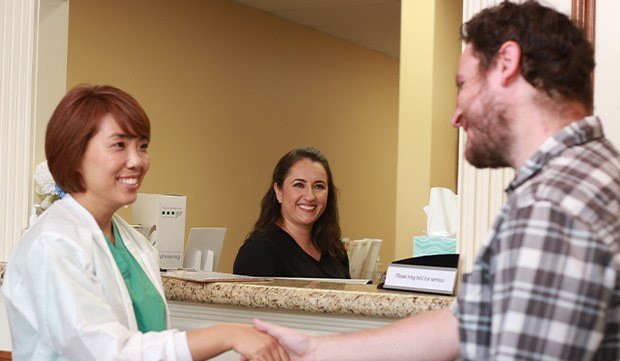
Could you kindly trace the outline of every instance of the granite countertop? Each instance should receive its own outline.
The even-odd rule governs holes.
[[[376,285],[364,285],[298,280],[272,280],[261,282],[226,282],[204,283],[162,277],[167,299],[173,301],[184,301],[211,304],[229,305],[267,309],[365,316],[385,318],[402,318],[425,311],[449,307],[455,297],[376,289]],[[0,286],[2,283],[6,264],[0,262]]]
[[[425,311],[449,307],[455,297],[408,292],[377,289],[375,285],[364,285],[296,280],[272,280],[261,282],[228,282],[202,283],[171,278],[162,277],[167,300],[227,305],[268,309],[365,316],[387,318],[402,318]]]

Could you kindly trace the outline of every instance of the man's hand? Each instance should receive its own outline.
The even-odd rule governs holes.
[[[275,338],[288,354],[291,361],[315,361],[319,359],[325,359],[343,361],[364,361],[386,360],[398,361],[409,359],[414,355],[417,360],[453,360],[459,356],[459,343],[458,322],[449,309],[442,309],[422,313],[389,324],[379,328],[348,333],[317,337],[308,336],[287,328],[271,324],[254,319],[254,325],[257,330],[264,332]]]
[[[255,319],[254,320],[254,325],[257,330],[264,332],[277,339],[280,344],[288,354],[291,361],[315,361],[316,339],[310,336],[305,335],[291,329],[279,326]]]
[[[233,337],[232,348],[241,355],[240,360],[281,361],[289,361],[289,358],[284,349],[278,342],[276,338],[265,333],[259,332],[250,325],[235,325],[235,330],[229,335]]]

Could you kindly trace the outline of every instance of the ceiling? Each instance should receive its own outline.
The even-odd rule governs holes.
[[[240,3],[275,15],[285,19],[379,52],[398,59],[400,51],[400,18],[401,0],[234,0]]]

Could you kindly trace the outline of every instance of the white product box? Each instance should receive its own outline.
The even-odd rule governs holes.
[[[185,230],[186,196],[174,194],[149,194],[139,193],[137,198],[132,207],[132,223],[151,229],[155,226],[149,238],[159,252],[159,266],[166,269],[183,267],[183,258]]]

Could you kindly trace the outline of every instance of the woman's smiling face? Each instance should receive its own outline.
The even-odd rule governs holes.
[[[134,202],[139,188],[144,177],[149,168],[150,160],[147,152],[148,140],[129,135],[124,132],[112,115],[106,113],[101,120],[97,132],[88,143],[81,163],[80,172],[83,178],[86,191],[82,193],[80,198],[99,209],[103,207],[107,210],[114,212],[123,206]]]
[[[302,159],[292,166],[284,180],[281,188],[274,184],[274,189],[278,200],[281,204],[281,220],[285,228],[289,225],[298,227],[311,229],[315,222],[322,214],[325,209],[329,192],[327,174],[321,163],[312,161],[308,159]]]

